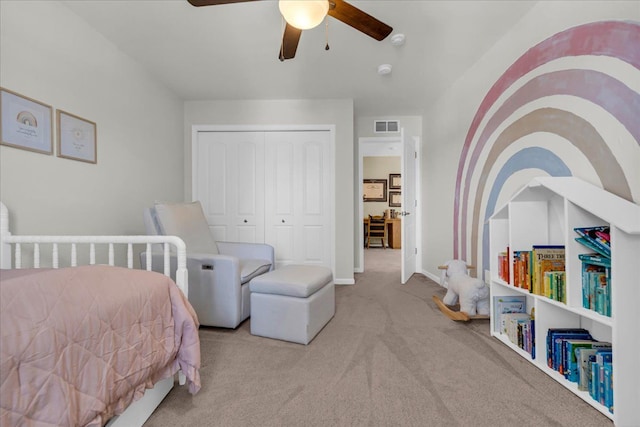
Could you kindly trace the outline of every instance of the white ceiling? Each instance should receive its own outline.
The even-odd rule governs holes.
[[[400,47],[392,46],[388,38],[379,42],[332,18],[328,18],[330,51],[325,51],[325,25],[303,32],[295,59],[282,62],[278,60],[283,26],[276,0],[270,0],[202,7],[194,7],[185,0],[71,0],[64,3],[129,56],[134,58],[184,100],[239,99],[354,99],[356,115],[419,115],[531,9],[535,1],[494,1],[354,0],[350,3],[393,27],[393,32],[406,34],[406,43]],[[385,76],[377,75],[377,66],[385,63],[393,65],[392,73]]]

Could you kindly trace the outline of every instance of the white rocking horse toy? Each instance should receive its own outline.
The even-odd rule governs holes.
[[[432,298],[441,311],[449,318],[456,321],[466,321],[480,319],[489,319],[489,288],[485,282],[480,279],[470,277],[466,272],[474,266],[468,266],[465,261],[459,260],[452,260],[438,267],[442,271],[440,284],[447,289],[447,293],[442,300],[435,294]],[[454,310],[450,307],[457,305],[459,300],[459,311]]]

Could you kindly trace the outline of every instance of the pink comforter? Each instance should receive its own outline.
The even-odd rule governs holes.
[[[180,369],[186,374],[189,391],[195,394],[199,389],[200,348],[198,334],[198,320],[192,307],[172,280],[158,273],[107,266],[86,266],[53,270],[49,269],[0,270],[0,426],[99,426],[121,412],[156,382],[173,375]]]

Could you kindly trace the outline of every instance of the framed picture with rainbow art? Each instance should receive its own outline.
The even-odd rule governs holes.
[[[51,106],[4,88],[0,88],[0,123],[1,145],[17,148],[49,155],[53,154],[53,110]]]

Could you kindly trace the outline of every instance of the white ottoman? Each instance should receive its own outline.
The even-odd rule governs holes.
[[[304,344],[308,344],[329,321],[335,315],[335,289],[331,270],[325,267],[306,265],[290,265],[264,274],[252,279],[250,283],[251,299],[251,334],[266,337]]]

